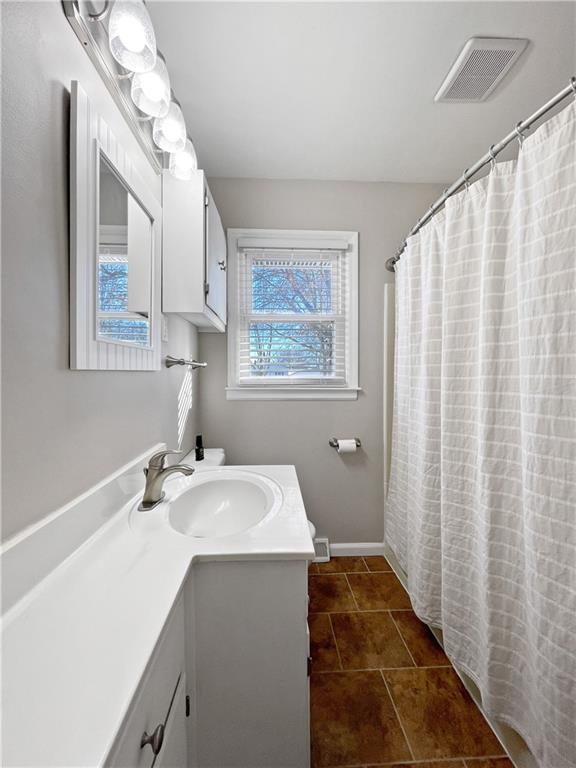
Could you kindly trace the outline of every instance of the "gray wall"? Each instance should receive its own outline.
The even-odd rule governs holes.
[[[360,383],[362,390],[357,401],[226,401],[226,336],[200,334],[200,356],[210,364],[201,377],[201,425],[207,445],[226,447],[229,463],[287,463],[296,465],[309,517],[334,542],[381,542],[383,538],[383,284],[394,277],[384,269],[385,258],[392,254],[415,221],[441,192],[441,185],[212,179],[209,184],[226,227],[334,229],[360,231]],[[327,444],[330,436],[359,436],[364,446],[357,454],[341,457]]]
[[[121,142],[131,151],[140,150],[116,109],[106,89],[65,18],[59,0],[47,2],[2,3],[2,375],[3,538],[7,538],[61,506],[159,440],[175,445],[177,433],[177,396],[183,373],[178,369],[149,373],[100,372],[73,372],[68,369],[68,161],[69,93],[70,81],[77,78]],[[169,343],[162,352],[188,356],[196,353],[196,333],[189,324],[177,317],[169,319]],[[195,414],[193,410],[183,445],[190,446],[195,429]],[[159,180],[150,168],[150,182],[159,186]]]

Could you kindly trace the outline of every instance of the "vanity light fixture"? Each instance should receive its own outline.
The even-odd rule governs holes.
[[[156,41],[152,22],[142,0],[115,0],[109,16],[108,32],[109,46],[114,59],[126,69],[132,72],[139,73],[149,72],[154,69],[157,60]]]
[[[168,111],[164,117],[156,117],[153,124],[153,139],[156,145],[162,150],[169,153],[175,153],[183,151],[186,145],[186,127],[183,115],[179,104],[173,100],[170,104]]]
[[[190,139],[187,138],[185,148],[181,151],[170,154],[169,167],[170,174],[177,179],[187,181],[192,179],[195,171],[197,170],[197,159],[194,147]]]
[[[149,116],[161,118],[166,116],[169,110],[171,98],[170,80],[164,58],[158,51],[156,64],[152,70],[148,72],[134,74],[131,83],[131,98],[140,111]]]
[[[197,167],[196,154],[192,143],[187,137],[187,129],[180,105],[171,90],[169,74],[165,59],[157,49],[154,29],[144,0],[100,0],[89,3],[84,0],[61,0],[65,15],[117,105],[125,116],[129,126],[152,166],[159,172],[168,167],[176,179],[191,180]],[[98,6],[98,10],[90,11],[94,6]]]

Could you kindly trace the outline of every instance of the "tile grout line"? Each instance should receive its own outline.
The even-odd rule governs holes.
[[[474,762],[489,760],[502,760],[507,758],[504,756],[483,756],[481,757],[469,757],[463,758],[446,757],[436,760],[432,758],[432,763],[436,763],[440,766],[455,766],[459,768],[463,766],[466,768],[474,768]],[[346,766],[329,766],[326,768],[395,768],[399,765],[397,759],[396,761],[381,763],[372,763],[368,765],[358,764],[346,764]],[[400,764],[409,768],[413,766],[417,767],[430,764],[430,758],[425,759],[405,760]]]
[[[387,573],[392,572],[393,574],[393,570],[386,561],[386,564],[388,564],[388,570],[385,569],[381,570],[374,570],[369,567],[367,562],[366,561],[366,556],[362,556],[362,560],[363,560],[367,570],[370,573]]]
[[[459,766],[465,765],[465,760],[462,758],[441,758],[438,760],[432,759],[431,762],[429,758],[421,760],[419,759],[412,761],[404,762],[400,765],[405,766],[417,766],[428,765],[432,762],[442,766],[445,764],[448,766],[452,765]],[[399,762],[395,761],[391,762],[372,764],[369,768],[396,768]],[[486,758],[478,758],[482,760]]]
[[[344,575],[349,589],[351,594],[352,594],[353,600],[356,607],[356,611],[360,610],[354,593],[348,578],[348,574],[346,572]]]
[[[393,697],[391,687],[385,676],[385,671],[404,671],[412,669],[425,670],[455,669],[448,659],[448,664],[418,666],[410,650],[398,623],[392,614],[393,611],[404,612],[412,612],[413,608],[393,608],[359,609],[357,600],[348,577],[349,574],[367,573],[388,573],[384,571],[372,572],[368,567],[365,557],[361,555],[361,559],[368,571],[346,570],[334,573],[323,574],[318,572],[309,576],[323,575],[328,576],[337,576],[344,575],[354,603],[356,610],[326,610],[314,612],[318,614],[327,614],[340,668],[339,670],[325,670],[317,674],[352,673],[371,671],[379,672],[392,705],[411,757],[407,760],[401,760],[402,764],[418,768],[429,763],[430,759],[416,759],[403,722]],[[361,613],[388,613],[414,666],[344,669],[331,614],[352,614],[356,612]],[[439,765],[448,768],[472,768],[480,760],[505,760],[508,756],[504,754],[449,757],[440,758]],[[377,763],[371,764],[373,768],[394,768],[399,764],[397,759],[390,762]],[[346,764],[347,768],[371,768],[367,764]]]
[[[405,761],[400,765],[405,766],[421,766],[422,764],[427,765],[437,762],[441,767],[445,763],[447,766],[452,765],[460,766],[464,765],[464,761],[460,758],[441,758],[437,761],[433,759],[432,762],[428,759],[423,760]],[[372,764],[369,768],[395,768],[399,765],[396,760],[395,762],[391,762]]]
[[[332,621],[330,613],[328,613],[328,617],[331,630],[334,641],[340,668],[341,669],[337,671],[344,671],[344,670],[340,653],[337,640]]]
[[[391,692],[387,681],[382,670],[380,670],[381,677],[383,681],[388,695],[391,702],[399,724],[407,745],[412,760],[415,760],[415,755],[409,740],[405,729]]]
[[[331,610],[329,611],[325,610],[321,611],[310,611],[310,613],[347,613],[351,612],[366,613],[371,613],[388,611],[403,612],[413,612],[412,608],[375,608],[373,609],[358,609],[358,611]],[[345,574],[336,574],[339,575],[347,575]]]
[[[348,673],[370,671],[382,672],[397,671],[412,671],[416,669],[421,670],[428,670],[451,669],[453,668],[448,665],[443,666],[426,666],[416,667],[412,666],[396,667],[377,667],[347,668],[343,668],[340,670],[324,670],[315,672],[315,674],[332,674],[336,672],[344,672]]]
[[[489,756],[461,757],[452,757],[432,758],[416,759],[402,762],[401,765],[414,766],[428,765],[430,762],[437,763],[441,766],[445,765],[464,765],[468,768],[473,768],[474,762],[489,760],[498,760],[511,759],[506,755],[487,755]],[[398,761],[396,761],[382,763],[370,764],[370,768],[396,768]],[[361,768],[361,766],[351,766],[351,768]]]
[[[404,639],[402,632],[393,615],[391,609],[390,614],[391,618],[395,625],[403,641],[410,656],[413,660],[416,668],[419,669],[432,669],[436,668],[451,669],[455,672],[454,665],[449,661],[451,660],[447,657],[449,664],[441,667],[435,667],[431,666],[425,667],[419,667],[416,662],[409,648],[407,643]],[[461,757],[460,759],[466,768],[468,768],[468,761],[470,758]],[[485,757],[481,757],[478,759],[486,759]],[[483,714],[482,710],[479,710],[481,714]],[[404,589],[405,593],[407,591]]]
[[[309,572],[308,575],[311,576],[339,576],[347,574],[347,573],[352,574],[389,573],[388,571],[371,571],[368,569],[364,570],[348,571],[341,571],[323,572],[325,571]]]
[[[409,648],[400,628],[394,618],[392,610],[389,610],[390,617],[410,657],[415,667],[419,667]]]

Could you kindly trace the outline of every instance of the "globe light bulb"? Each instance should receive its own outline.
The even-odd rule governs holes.
[[[165,116],[155,118],[153,125],[153,139],[157,146],[164,151],[172,153],[180,152],[185,148],[186,142],[186,126],[182,112],[178,104],[172,101]]]
[[[146,33],[144,28],[139,19],[125,15],[120,18],[118,25],[118,36],[123,46],[129,51],[135,53],[140,53],[144,49],[146,42]]]
[[[180,134],[180,127],[178,121],[169,117],[164,123],[163,129],[163,133],[167,141],[172,142],[177,142],[179,138]]]
[[[133,72],[148,72],[154,68],[157,58],[155,34],[149,14],[141,0],[115,0],[109,17],[108,34],[110,51],[117,62],[127,69]]]
[[[164,84],[161,79],[153,70],[151,73],[145,73],[143,77],[142,89],[147,98],[155,102],[160,100],[165,91]]]
[[[183,150],[179,152],[172,153],[170,156],[169,169],[171,174],[176,178],[180,180],[188,180],[192,179],[194,174],[197,169],[197,160],[195,151],[192,142],[188,139]]]
[[[144,73],[134,73],[131,84],[131,96],[134,103],[142,112],[153,117],[163,117],[167,115],[170,105],[171,95],[169,74],[163,57],[158,53],[156,64],[152,71]]]

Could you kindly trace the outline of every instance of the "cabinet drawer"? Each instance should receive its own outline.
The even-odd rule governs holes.
[[[183,674],[179,680],[172,702],[169,714],[165,725],[164,742],[154,764],[153,768],[187,768],[188,762],[186,716],[186,678]]]
[[[151,768],[155,758],[151,745],[140,746],[143,734],[152,734],[158,726],[166,723],[171,704],[180,678],[184,681],[185,661],[184,649],[185,637],[183,605],[179,602],[172,613],[148,668],[144,676],[121,731],[105,764],[111,768]]]

